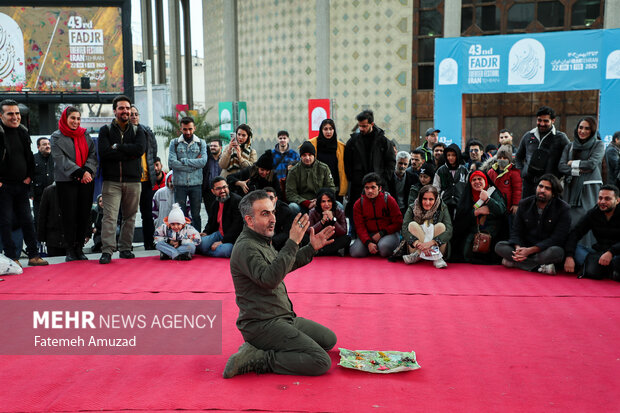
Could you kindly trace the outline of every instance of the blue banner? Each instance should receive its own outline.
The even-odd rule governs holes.
[[[462,95],[467,94],[586,90],[601,89],[600,121],[600,132],[603,137],[620,128],[612,113],[618,111],[620,99],[620,29],[606,30],[591,30],[512,35],[435,39],[435,120],[434,125],[442,130],[441,141],[461,143],[463,117],[462,108]]]

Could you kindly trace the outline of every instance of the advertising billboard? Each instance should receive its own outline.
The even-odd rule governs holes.
[[[133,84],[132,74],[131,39],[127,0],[94,3],[89,1],[75,2],[41,2],[36,7],[29,2],[24,5],[0,6],[0,94],[22,93],[29,96],[59,94],[79,95],[100,93],[114,95],[127,92],[128,86]]]

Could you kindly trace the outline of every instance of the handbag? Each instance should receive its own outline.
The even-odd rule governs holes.
[[[480,225],[478,220],[478,232],[474,236],[472,247],[472,252],[482,254],[486,254],[490,252],[491,242],[492,238],[490,234],[485,232],[480,232]]]

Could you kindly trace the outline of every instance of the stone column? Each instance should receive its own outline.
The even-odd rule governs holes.
[[[169,61],[170,91],[171,93],[171,101],[174,110],[175,104],[183,103],[182,84],[182,66],[180,38],[180,9],[178,1],[174,0],[168,2],[169,32],[169,51],[168,55]]]
[[[238,67],[238,47],[237,24],[237,0],[223,0],[223,31],[224,51],[223,49],[225,74],[224,97],[224,101],[237,101],[239,96]],[[206,20],[204,26],[207,27]]]
[[[604,29],[620,28],[620,3],[616,0],[606,0],[604,8]]]
[[[444,37],[461,37],[461,10],[462,4],[461,0],[444,0]]]
[[[330,0],[316,0],[316,94],[315,98],[330,98]]]

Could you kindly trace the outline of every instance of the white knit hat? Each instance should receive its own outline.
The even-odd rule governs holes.
[[[186,222],[185,217],[178,203],[174,203],[168,216],[168,224],[178,223],[179,224],[185,224]]]

